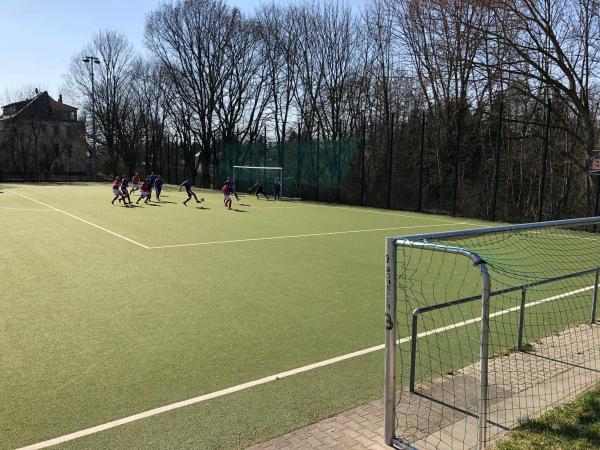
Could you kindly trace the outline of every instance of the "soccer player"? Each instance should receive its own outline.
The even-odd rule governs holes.
[[[124,204],[127,204],[126,200],[128,200],[129,204],[132,204],[130,196],[128,190],[128,184],[129,182],[126,176],[127,175],[123,175],[121,181],[121,191],[123,196],[123,200]],[[119,199],[120,203],[121,199]]]
[[[239,198],[235,189],[235,186],[233,181],[229,176],[226,181],[226,183],[230,191],[231,194],[232,192],[234,196],[235,195],[237,201],[239,201]]]
[[[224,205],[230,209],[231,210],[232,201],[231,198],[231,190],[228,185],[226,182],[222,188],[222,191],[224,195]]]
[[[163,181],[160,175],[157,175],[154,185],[156,190],[156,196],[158,201],[160,201],[160,196],[162,189]]]
[[[280,180],[277,178],[274,183],[274,199],[276,200],[280,200],[281,202],[281,196],[282,186]]]
[[[150,181],[149,190],[150,194],[149,196],[149,200],[151,200],[152,189],[155,187],[155,183],[157,176],[152,172],[150,176]]]
[[[264,190],[264,186],[262,182],[263,181],[257,180],[256,184],[250,189],[255,191],[257,199],[260,199],[259,194],[262,194],[267,200],[269,199]]]
[[[132,195],[135,191],[140,189],[141,188],[140,179],[139,173],[135,173],[132,179],[132,188],[130,192],[130,195]]]
[[[121,183],[120,178],[118,175],[114,180],[112,189],[113,191],[113,195],[115,195],[111,203],[114,205],[114,201],[118,199],[120,201],[124,198],[120,189]]]
[[[200,202],[204,199],[199,200],[196,195],[192,190],[192,184],[189,180],[185,180],[180,186],[179,192],[180,191],[181,193],[181,187],[185,187],[188,198],[187,200],[183,201],[183,204],[187,206],[187,202],[192,198],[192,195],[194,197],[197,203],[202,203]]]
[[[144,203],[147,204],[150,198],[150,177],[147,177],[141,187],[141,194],[137,201],[136,202],[137,205],[141,199],[144,198]]]

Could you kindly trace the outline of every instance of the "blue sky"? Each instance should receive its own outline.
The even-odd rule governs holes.
[[[0,0],[0,100],[4,95],[5,91],[17,89],[27,85],[35,86],[48,90],[51,96],[57,97],[72,56],[88,43],[95,31],[109,29],[124,32],[130,41],[139,49],[143,50],[143,33],[146,14],[156,8],[164,0]],[[249,13],[257,6],[261,4],[261,0],[226,0],[230,5],[234,5]],[[354,8],[366,4],[367,0],[347,0]]]

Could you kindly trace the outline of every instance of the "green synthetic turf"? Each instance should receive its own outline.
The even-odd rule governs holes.
[[[165,188],[162,203],[133,208],[111,205],[111,185],[0,185],[0,228],[2,288],[0,310],[0,449],[19,447],[382,343],[383,339],[384,236],[466,228],[454,218],[296,202],[269,202],[245,195],[232,212],[223,207],[221,193],[196,191],[208,200],[201,205],[180,203],[187,197],[172,187]],[[106,431],[62,445],[67,448],[238,448],[262,441],[382,396],[383,352],[378,352]],[[149,247],[214,242],[208,245],[146,249],[21,196],[16,191]],[[348,234],[324,234],[342,231],[362,231]],[[278,237],[283,239],[239,240]]]

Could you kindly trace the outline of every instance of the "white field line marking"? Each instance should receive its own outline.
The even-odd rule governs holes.
[[[25,208],[5,207],[0,207],[0,209],[5,210],[24,211],[32,211],[51,212],[56,212],[55,210],[49,209],[41,209]]]
[[[599,241],[599,239],[586,237],[570,235],[568,234],[550,233],[546,233],[549,235],[556,236],[564,238],[575,239],[584,240],[595,241]]]
[[[433,227],[439,227],[464,224],[464,222],[448,222],[443,224],[429,225],[381,228],[357,230],[352,230],[331,232],[293,235],[273,236],[267,237],[240,239],[232,240],[212,241],[196,243],[176,244],[171,245],[155,246],[149,247],[149,249],[156,249],[173,248],[194,246],[213,245],[235,243],[258,241],[288,239],[310,237],[347,234],[368,232],[381,231],[385,231],[403,229],[428,228]]]
[[[145,245],[112,231],[79,217],[67,212],[48,204],[42,202],[17,191],[13,191],[18,195],[45,206],[82,222],[92,226],[105,232],[134,244],[141,247],[145,249],[149,249],[149,247]]]
[[[339,206],[335,204],[327,205],[306,204],[306,205],[283,206],[263,207],[252,206],[251,208],[264,210],[275,209],[285,209],[308,208],[326,208],[347,210],[357,212],[375,214],[399,217],[411,218],[425,220],[440,221],[447,222],[447,220],[430,217],[430,214],[424,214],[420,216],[410,214],[379,211],[374,209],[359,207],[349,207]],[[222,203],[222,201],[209,199],[205,199],[206,202]],[[466,224],[469,222],[460,222]]]
[[[17,449],[18,450],[35,450],[49,447],[63,443],[120,426],[129,423],[220,397],[305,372],[385,349],[385,344],[375,346],[336,357],[248,382],[186,400],[153,409],[96,426],[48,440]],[[420,333],[416,336],[420,338],[469,325],[481,321],[481,316],[458,323]],[[527,308],[594,289],[594,285],[528,303],[524,306]],[[496,317],[516,311],[521,307],[517,306],[490,314],[490,318]],[[397,344],[402,344],[410,341],[412,337],[408,336],[397,340]]]

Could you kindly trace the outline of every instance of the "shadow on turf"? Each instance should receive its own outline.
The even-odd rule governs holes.
[[[249,211],[237,209],[236,208],[232,208],[231,211],[246,213]]]
[[[197,208],[198,209],[205,210],[209,210],[211,209],[203,206],[199,206],[195,208]]]

